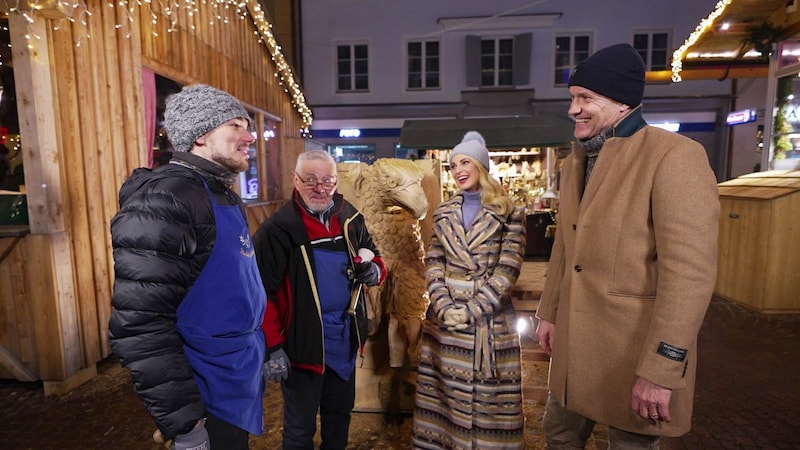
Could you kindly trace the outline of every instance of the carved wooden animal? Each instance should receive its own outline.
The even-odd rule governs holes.
[[[411,161],[398,159],[378,159],[372,166],[361,164],[347,172],[347,179],[351,182],[355,194],[349,198],[364,216],[369,230],[387,265],[389,274],[384,286],[370,289],[371,333],[379,331],[383,317],[388,317],[389,361],[391,367],[402,367],[406,361],[412,366],[417,366],[422,325],[429,302],[425,281],[423,260],[424,250],[419,221],[427,214],[427,199],[421,185],[423,174],[422,169]]]

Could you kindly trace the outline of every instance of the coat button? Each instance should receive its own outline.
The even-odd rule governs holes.
[[[575,272],[581,272],[582,270],[582,269],[581,265],[575,265],[574,268]]]
[[[575,230],[576,230],[577,226],[576,228],[576,224],[572,224],[572,229]]]
[[[468,281],[472,281],[473,277],[470,275],[466,275],[465,279]]]

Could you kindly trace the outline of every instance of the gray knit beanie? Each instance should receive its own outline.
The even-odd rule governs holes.
[[[189,152],[198,138],[229,120],[236,118],[243,118],[250,122],[250,115],[237,99],[224,91],[205,85],[198,84],[184,87],[180,92],[170,95],[166,100],[166,107],[164,116],[167,135],[176,152]]]
[[[454,156],[461,154],[468,156],[479,162],[489,171],[490,165],[490,161],[488,149],[486,147],[484,138],[478,131],[468,131],[464,136],[461,142],[452,149],[450,156],[450,160],[451,164]]]

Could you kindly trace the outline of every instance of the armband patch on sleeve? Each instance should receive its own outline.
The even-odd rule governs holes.
[[[682,349],[665,343],[660,341],[657,352],[660,355],[672,360],[680,362],[684,361],[686,357],[687,351],[686,349]]]

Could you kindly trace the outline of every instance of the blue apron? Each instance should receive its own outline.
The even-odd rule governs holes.
[[[184,341],[184,349],[193,370],[194,377],[207,410],[211,414],[252,434],[259,435],[263,433],[262,402],[262,373],[265,354],[265,342],[261,328],[266,304],[266,295],[260,277],[248,228],[239,206],[219,206],[203,180],[214,211],[216,227],[216,241],[208,261],[178,309],[177,328]]]

